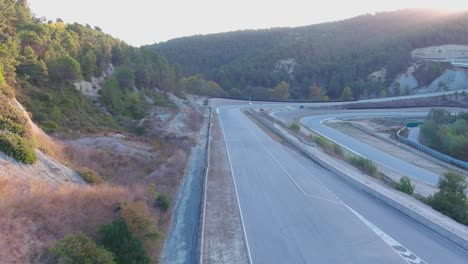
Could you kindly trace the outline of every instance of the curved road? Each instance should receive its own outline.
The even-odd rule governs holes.
[[[274,140],[242,113],[237,106],[224,106],[217,109],[221,123],[238,198],[246,242],[251,263],[416,263],[468,263],[468,252],[460,248],[390,207],[345,183],[340,178]]]
[[[388,112],[384,113],[368,112],[361,112],[357,113],[348,113],[330,114],[305,117],[301,119],[301,123],[320,134],[350,150],[377,163],[393,170],[401,174],[433,186],[437,186],[439,175],[435,173],[414,165],[410,163],[362,142],[348,135],[323,124],[323,121],[333,119],[359,117],[359,118],[372,117],[425,117],[428,112]]]

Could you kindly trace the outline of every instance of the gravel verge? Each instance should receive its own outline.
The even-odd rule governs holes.
[[[212,120],[211,137],[212,135],[209,153],[210,161],[206,181],[206,189],[204,219],[202,256],[199,262],[208,264],[215,263],[248,263],[248,259],[241,221],[237,203],[235,190],[232,177],[229,163],[219,120],[216,114]]]

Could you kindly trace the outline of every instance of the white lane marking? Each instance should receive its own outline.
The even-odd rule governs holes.
[[[395,252],[409,264],[418,263],[422,264],[427,263],[390,236],[376,226],[349,206],[342,200],[332,191],[327,187],[318,179],[311,174],[303,165],[288,153],[286,152],[298,164],[304,169],[319,183],[335,196],[338,201],[347,208],[355,215],[372,231],[391,247]],[[303,193],[304,195],[308,196],[303,190],[291,177],[289,173],[285,169],[266,147],[266,146],[254,132],[248,127],[249,131],[259,140],[267,151],[283,170]],[[399,247],[403,248],[408,255],[395,249],[395,247]],[[414,256],[416,259],[409,259],[408,256]]]
[[[380,229],[365,218],[350,207],[347,205],[345,206],[363,222],[375,233],[385,242],[395,250],[406,262],[410,264],[413,263],[427,263],[412,252],[402,245],[397,241],[387,234]],[[394,248],[396,247],[400,247],[405,249],[407,251],[404,253],[399,251]],[[407,258],[414,255],[415,259],[409,259]]]
[[[219,108],[217,106],[216,111],[216,113],[219,114]]]
[[[342,205],[342,203],[328,199],[312,195],[303,190],[302,188],[294,179],[290,174],[274,156],[267,147],[261,140],[256,133],[253,132],[250,127],[246,127],[252,135],[253,134],[256,138],[262,145],[269,155],[278,165],[284,172],[288,177],[293,184],[302,192],[305,196],[317,199],[325,200],[326,201],[337,204]]]
[[[232,165],[230,156],[229,151],[228,142],[225,135],[224,126],[223,120],[222,119],[220,114],[218,117],[221,123],[221,127],[226,148],[226,151],[231,171],[231,174],[234,185],[237,201],[239,211],[240,215],[241,223],[244,235],[249,263],[253,264],[247,234],[245,227],[244,222],[241,206],[236,183],[234,175],[234,171]]]

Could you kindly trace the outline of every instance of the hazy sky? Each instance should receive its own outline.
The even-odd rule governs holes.
[[[257,29],[275,27],[300,26],[343,19],[366,13],[370,13],[416,7],[441,9],[455,11],[468,10],[468,0],[323,0],[319,1],[313,0],[229,0],[84,0],[29,0],[32,11],[38,17],[45,17],[52,20],[60,17],[66,22],[77,22],[101,27],[104,31],[129,43],[136,46],[169,40],[177,37],[229,31],[243,29]]]

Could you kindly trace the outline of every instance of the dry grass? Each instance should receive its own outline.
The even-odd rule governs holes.
[[[87,167],[96,171],[101,175],[106,178],[108,183],[128,186],[141,185],[146,186],[146,200],[152,205],[156,198],[155,193],[161,193],[167,195],[172,204],[175,199],[177,191],[183,176],[188,157],[189,149],[189,143],[185,140],[180,140],[157,138],[145,143],[152,149],[146,153],[139,153],[133,149],[123,149],[110,145],[96,145],[90,146],[70,144],[66,150],[70,158],[72,167]],[[167,233],[170,225],[172,210],[165,211],[155,208],[150,208],[158,229],[163,233],[162,236]],[[153,260],[157,259],[162,248],[163,239],[151,242],[151,248],[145,243],[148,253]]]
[[[33,131],[33,137],[36,144],[37,148],[49,156],[53,158],[63,164],[67,163],[67,158],[65,154],[64,147],[59,141],[54,140],[47,135],[41,131],[41,132],[37,133]]]
[[[188,128],[192,131],[199,131],[203,123],[203,115],[199,112],[193,107],[192,106],[190,110],[188,113],[188,117],[187,124]]]
[[[72,167],[76,168],[83,167],[89,168],[97,172],[105,178],[110,183],[129,186],[137,184],[155,184],[159,192],[170,193],[175,192],[182,176],[188,156],[188,149],[183,146],[184,142],[180,142],[181,146],[176,142],[172,142],[162,139],[155,139],[152,144],[153,149],[150,151],[142,151],[132,147],[126,148],[119,148],[112,144],[104,145],[99,144],[91,146],[73,144],[69,144],[65,150],[68,155]]]
[[[64,150],[64,146],[60,142],[53,139],[38,127],[31,119],[30,115],[15,98],[12,102],[14,107],[22,113],[22,114],[31,128],[31,133],[35,143],[38,149],[60,162],[65,164],[67,161]]]
[[[39,254],[52,242],[72,232],[81,231],[95,237],[100,225],[109,223],[117,216],[118,205],[123,201],[132,201],[143,197],[143,191],[103,185],[90,187],[70,184],[57,187],[53,187],[41,182],[9,178],[0,178],[0,259],[2,263],[24,263],[35,262]]]

